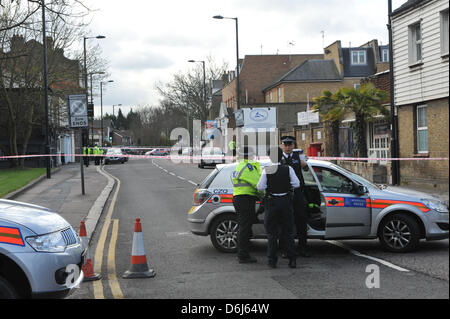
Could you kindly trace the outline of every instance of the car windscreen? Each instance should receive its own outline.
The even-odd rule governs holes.
[[[219,172],[219,170],[220,169],[216,168],[199,184],[199,188],[203,189],[207,189],[215,178]]]

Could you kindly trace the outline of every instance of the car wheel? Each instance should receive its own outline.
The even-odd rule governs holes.
[[[2,277],[0,277],[0,299],[16,299],[19,297],[15,289],[14,288],[7,280]]]
[[[229,253],[237,253],[237,246],[238,224],[237,217],[229,214],[219,217],[214,220],[211,226],[210,233],[211,242],[216,249],[222,252]]]
[[[204,168],[204,164],[202,160],[198,165],[199,168],[203,169]]]
[[[383,248],[388,251],[393,252],[403,253],[412,251],[418,248],[420,240],[420,229],[416,220],[408,215],[402,214],[396,214],[389,216],[382,221],[379,233],[379,240]]]

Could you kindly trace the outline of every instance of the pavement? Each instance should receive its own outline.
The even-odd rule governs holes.
[[[72,163],[62,166],[51,174],[51,178],[47,179],[45,176],[17,191],[2,198],[30,203],[46,207],[58,213],[69,222],[78,234],[81,221],[85,220],[86,227],[88,238],[92,238],[95,228],[100,217],[108,197],[114,186],[114,180],[110,177],[100,170],[100,166],[96,166],[92,163],[89,167],[84,167],[84,173],[85,195],[82,195],[80,166],[79,163]]]
[[[19,190],[3,197],[3,198],[31,203],[49,208],[57,212],[71,224],[78,233],[81,220],[85,220],[88,238],[92,238],[94,232],[98,221],[108,198],[114,186],[114,180],[100,169],[100,166],[95,166],[92,162],[87,169],[84,165],[85,191],[85,195],[82,195],[81,184],[81,176],[79,163],[71,163],[62,166],[54,172],[52,174],[50,179],[42,177]],[[390,186],[389,188],[393,190],[402,190],[421,191],[435,196],[448,204],[449,202],[449,192],[428,188],[417,188],[398,186]]]

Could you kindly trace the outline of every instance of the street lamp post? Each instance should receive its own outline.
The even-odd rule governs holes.
[[[98,36],[92,37],[87,37],[83,36],[84,62],[84,83],[86,99],[86,103],[88,103],[88,82],[87,63],[86,44],[86,40],[95,38],[98,39],[104,39],[105,37],[106,36],[99,35]],[[91,75],[91,101],[92,99],[92,73]],[[83,144],[83,141],[80,142]],[[93,122],[92,120],[92,124],[93,126]],[[99,73],[101,72],[96,72]],[[93,128],[92,131],[93,133]]]
[[[240,109],[240,93],[239,68],[239,50],[238,31],[238,19],[237,17],[233,18],[229,17],[225,17],[218,15],[217,15],[212,18],[217,19],[230,19],[235,20],[236,38],[236,64],[237,62],[236,71],[236,76],[237,84],[236,88],[237,94],[237,109]]]
[[[100,81],[100,90],[101,108],[101,139],[100,146],[103,147],[103,113],[103,103],[102,98],[103,84],[106,83],[114,82],[113,80],[109,80],[105,82]]]
[[[105,74],[105,72],[91,72],[90,74],[89,72],[90,78],[90,90],[91,100],[90,102],[93,106],[93,80],[92,76],[96,74]],[[93,147],[94,141],[94,115],[92,116],[91,137],[91,144]]]
[[[43,64],[44,86],[44,90],[45,112],[45,152],[47,156],[46,161],[46,176],[49,180],[51,177],[50,158],[50,154],[49,123],[49,116],[48,109],[49,105],[48,100],[48,88],[47,65],[47,50],[46,33],[45,10],[45,2],[46,1],[42,0],[42,6],[43,40]]]

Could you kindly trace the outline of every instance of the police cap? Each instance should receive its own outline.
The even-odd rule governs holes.
[[[292,143],[296,142],[296,141],[295,137],[291,136],[283,136],[282,138],[281,136],[281,141],[282,143],[286,142],[290,142]]]

